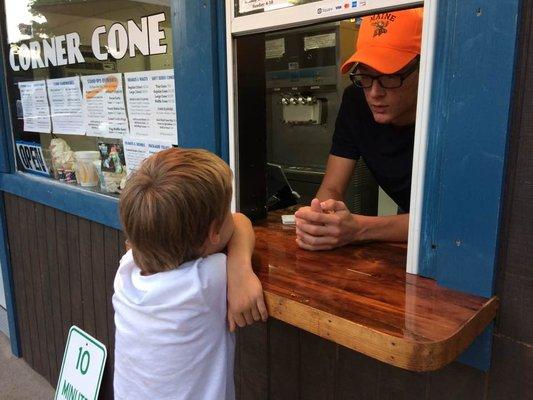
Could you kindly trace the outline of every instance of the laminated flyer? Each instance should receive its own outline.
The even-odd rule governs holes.
[[[50,133],[51,131],[50,112],[47,95],[46,84],[44,80],[39,81],[19,82],[18,86],[20,93],[20,98],[23,114],[23,130],[29,132]]]
[[[135,138],[124,138],[123,142],[125,158],[128,173],[135,171],[146,158],[153,154],[165,149],[172,147],[172,143],[163,141],[153,140],[147,140],[143,138]]]
[[[177,128],[175,94],[174,81],[174,72],[172,68],[167,70],[149,71],[128,73],[124,73],[126,88],[127,107],[130,125],[130,136],[142,137],[159,140],[163,140],[172,143],[177,143]]]
[[[83,95],[87,116],[87,128],[86,132],[87,136],[95,136],[109,138],[121,138],[128,133],[128,123],[124,98],[122,76],[119,72],[114,74],[84,76],[82,77],[83,89]]]
[[[65,78],[53,79],[47,79],[48,96],[50,103],[52,122],[53,133],[77,135],[85,135],[87,123],[86,118],[86,114],[84,109],[79,76]]]

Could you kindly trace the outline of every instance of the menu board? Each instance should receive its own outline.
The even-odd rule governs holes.
[[[130,125],[130,135],[132,136],[163,140],[177,145],[177,127],[174,80],[174,69],[162,70],[125,73],[126,94],[128,114]]]
[[[39,81],[19,82],[18,86],[20,93],[21,104],[23,113],[23,121],[24,125],[23,130],[28,132],[51,133],[51,127],[49,107],[47,95],[46,84],[44,80]]]
[[[109,138],[121,138],[129,133],[124,96],[122,77],[120,73],[111,74],[84,76],[82,77],[83,89],[83,95],[87,116],[87,128],[86,132],[87,136],[95,136]]]
[[[84,109],[79,76],[64,78],[46,80],[50,104],[53,133],[63,134],[84,135],[86,130],[86,114]]]

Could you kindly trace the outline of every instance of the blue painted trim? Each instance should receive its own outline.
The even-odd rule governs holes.
[[[229,132],[228,123],[227,70],[226,30],[225,2],[221,1],[216,2],[217,6],[218,50],[219,85],[220,85],[219,93],[220,101],[220,156],[229,164]]]
[[[17,357],[22,357],[21,345],[16,308],[16,302],[14,292],[14,286],[10,261],[7,230],[6,216],[3,196],[0,195],[0,263],[5,294],[11,350],[13,355]],[[0,62],[0,169],[0,173],[8,173],[14,171],[14,163],[13,144],[9,109],[5,83],[4,63]],[[0,53],[0,61],[3,57]]]
[[[173,57],[175,76],[176,102],[178,129],[178,143],[180,147],[204,148],[220,155],[221,132],[220,127],[220,96],[218,59],[217,22],[217,11],[216,0],[199,1],[195,0],[171,0],[173,36]]]
[[[517,28],[518,0],[510,1],[503,7],[497,3],[485,2],[481,7],[477,1],[457,1],[439,3],[439,21],[443,21],[438,34],[434,74],[433,101],[430,119],[428,159],[424,203],[421,256],[420,263],[424,275],[434,276],[441,285],[489,298],[493,293],[493,285],[507,140],[509,126]],[[431,248],[430,243],[436,244],[436,249]],[[476,16],[479,8],[482,15]]]
[[[118,213],[118,199],[110,196],[94,192],[50,179],[37,176],[25,173],[16,173],[14,174],[0,174],[0,190],[28,199],[83,218],[117,229],[121,229],[121,226]]]
[[[492,322],[456,360],[460,362],[486,372],[490,369],[491,362],[494,326]]]
[[[443,286],[486,297],[493,295],[503,182],[512,97],[511,96],[515,63],[519,0],[511,0],[504,3],[467,0],[439,1],[438,27],[433,80],[428,149],[424,194],[419,265],[422,275],[433,277]],[[461,361],[485,370],[490,366],[491,335],[489,327],[461,357]]]
[[[0,196],[0,264],[2,271],[2,275],[5,292],[8,321],[11,350],[14,356],[18,357],[22,356],[20,343],[20,337],[17,320],[18,321],[16,309],[13,277],[10,263],[6,217],[4,201],[3,196]]]
[[[12,129],[10,119],[10,113],[6,87],[5,82],[6,82],[5,77],[4,64],[3,61],[0,65],[0,145],[0,172],[14,172],[14,160],[13,140]],[[0,62],[4,56],[0,53]],[[2,37],[0,34],[0,40]]]

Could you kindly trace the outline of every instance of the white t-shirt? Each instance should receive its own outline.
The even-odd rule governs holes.
[[[233,379],[234,337],[228,330],[226,320],[226,255],[218,253],[183,264],[176,269],[143,277],[134,261],[131,250],[122,257],[114,283],[113,305],[115,310],[115,361],[114,384],[115,400],[193,400],[233,400],[235,396]]]

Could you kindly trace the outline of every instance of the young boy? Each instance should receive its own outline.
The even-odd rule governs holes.
[[[129,399],[192,399],[213,400],[234,399],[233,373],[234,339],[226,325],[226,286],[237,307],[227,315],[232,328],[267,317],[261,295],[257,294],[258,280],[250,269],[238,269],[235,265],[238,261],[251,256],[254,244],[253,230],[248,219],[241,214],[232,215],[230,211],[232,171],[220,158],[204,150],[189,150],[173,148],[156,154],[145,160],[137,172],[133,174],[122,193],[119,206],[121,219],[131,248],[122,258],[115,280],[113,302],[116,326],[114,391],[116,400]],[[228,278],[226,279],[226,256],[220,252],[228,247]],[[244,297],[235,294],[235,286],[243,285]]]

